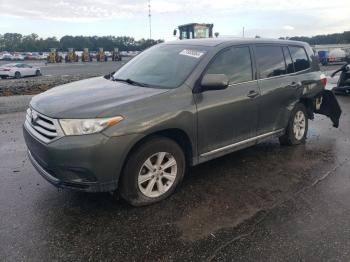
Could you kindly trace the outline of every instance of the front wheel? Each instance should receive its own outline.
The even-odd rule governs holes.
[[[15,72],[14,78],[15,76],[16,79],[20,79],[21,77],[21,73],[19,72]]]
[[[300,103],[298,103],[295,107],[291,113],[291,114],[285,134],[280,137],[279,138],[280,144],[283,145],[295,145],[305,143],[308,130],[308,119],[306,109],[304,105]]]
[[[131,153],[126,163],[120,182],[120,194],[127,202],[134,206],[142,206],[152,204],[165,199],[173,193],[176,187],[182,180],[185,170],[185,156],[180,146],[173,140],[163,137],[155,137],[148,140]]]

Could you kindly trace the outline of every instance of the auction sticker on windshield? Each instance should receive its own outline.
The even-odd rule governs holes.
[[[188,49],[185,49],[183,50],[178,54],[183,55],[193,57],[198,59],[199,58],[203,55],[204,55],[205,52],[201,51]]]

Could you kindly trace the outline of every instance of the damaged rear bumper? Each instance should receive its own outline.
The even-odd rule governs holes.
[[[314,110],[315,113],[325,115],[330,118],[333,123],[334,128],[339,126],[339,121],[342,111],[338,102],[333,92],[328,90],[323,90],[320,94],[315,97]]]

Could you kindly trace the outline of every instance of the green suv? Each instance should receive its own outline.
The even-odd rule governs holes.
[[[116,191],[131,204],[137,206],[146,205],[162,200],[172,194],[183,178],[187,168],[255,144],[265,139],[276,136],[283,145],[297,145],[305,142],[308,129],[308,120],[313,118],[314,113],[324,114],[331,118],[334,126],[338,127],[341,110],[332,92],[324,90],[326,78],[321,74],[317,58],[308,44],[302,42],[256,39],[199,39],[163,43],[150,48],[131,60],[116,72],[104,77],[97,77],[60,86],[33,97],[24,122],[24,134],[30,160],[41,175],[57,187],[91,192]]]

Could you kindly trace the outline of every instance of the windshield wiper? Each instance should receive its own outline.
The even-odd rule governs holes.
[[[129,79],[125,79],[113,78],[113,76],[111,80],[114,81],[125,82],[129,84],[143,87],[149,87],[149,85],[147,84],[135,81],[128,78]]]

